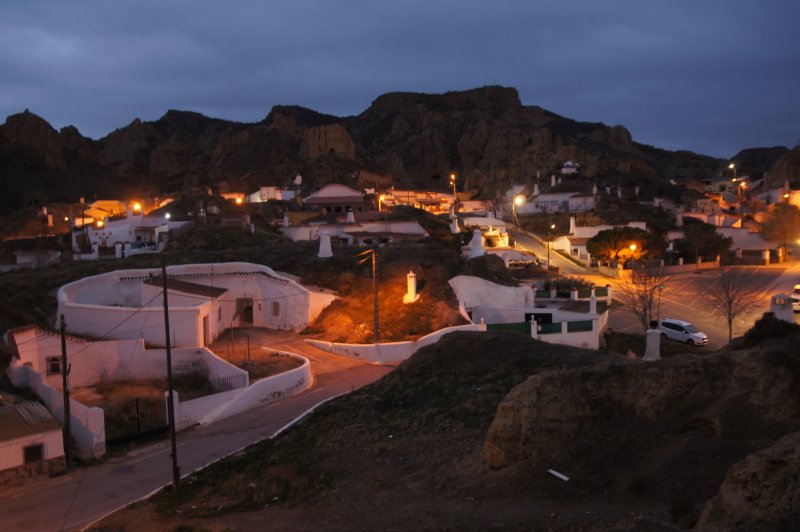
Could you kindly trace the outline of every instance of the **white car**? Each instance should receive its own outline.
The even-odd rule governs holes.
[[[800,284],[796,284],[794,287],[793,292],[791,296],[792,307],[794,312],[800,312]]]
[[[703,346],[708,344],[708,338],[706,334],[697,330],[695,326],[688,322],[671,318],[666,318],[660,322],[659,327],[662,337],[697,346]]]

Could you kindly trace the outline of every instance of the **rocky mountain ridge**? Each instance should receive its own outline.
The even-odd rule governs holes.
[[[566,160],[579,161],[584,180],[635,183],[638,179],[660,183],[718,174],[725,161],[688,152],[670,152],[635,142],[625,127],[574,121],[536,106],[523,106],[516,89],[496,86],[442,94],[390,93],[378,97],[362,114],[349,117],[338,117],[295,106],[275,106],[261,122],[243,123],[211,118],[192,112],[171,110],[155,122],[136,120],[98,140],[88,139],[72,126],[57,131],[45,120],[28,111],[8,117],[0,129],[0,180],[12,194],[0,202],[0,211],[47,201],[72,201],[85,194],[118,196],[132,190],[139,194],[165,192],[224,183],[237,190],[288,183],[298,172],[304,176],[304,187],[311,188],[333,181],[362,186],[386,182],[435,189],[446,189],[448,173],[457,172],[460,186],[489,196],[513,183],[528,182],[557,172]]]

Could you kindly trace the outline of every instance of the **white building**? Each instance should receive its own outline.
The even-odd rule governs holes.
[[[0,406],[0,489],[18,484],[25,479],[41,475],[46,475],[64,471],[65,462],[61,427],[44,406],[36,402],[27,402]]]
[[[528,285],[516,287],[502,286],[480,278],[469,276],[456,276],[449,281],[458,299],[461,310],[473,323],[484,322],[492,329],[492,325],[506,326],[510,325],[519,326],[519,331],[546,342],[595,349],[599,348],[601,332],[607,327],[608,315],[607,309],[610,298],[608,288],[592,289],[582,296],[577,290],[570,292],[569,297],[559,298],[555,291],[538,291]],[[598,297],[602,297],[605,301],[598,301]],[[602,295],[597,294],[598,289]]]
[[[562,193],[545,193],[537,195],[531,200],[516,208],[518,214],[544,213],[563,212],[584,212],[594,209],[596,205],[594,196],[575,192],[564,192]]]
[[[143,215],[141,210],[134,211],[129,209],[124,217],[105,218],[90,225],[72,228],[72,244],[74,253],[96,253],[99,248],[114,248],[118,246],[120,254],[126,256],[139,253],[160,251],[163,247],[170,230],[179,229],[191,222],[183,221],[174,221],[162,216],[151,216]]]
[[[249,201],[253,203],[257,203],[271,201],[288,201],[293,200],[296,196],[295,190],[283,189],[273,186],[265,186],[254,192],[249,195]]]
[[[564,175],[577,174],[580,168],[580,164],[567,160],[564,164],[560,172],[560,173]]]
[[[180,265],[168,267],[168,297],[172,346],[181,347],[208,346],[225,328],[250,325],[281,329],[301,329],[316,318],[323,309],[336,298],[332,295],[309,290],[292,280],[277,274],[270,268],[256,264],[236,263]],[[136,270],[119,270],[87,278],[62,286],[58,291],[58,315],[64,315],[68,332],[100,338],[136,339],[143,338],[148,344],[165,346],[164,322],[160,269],[140,269]]]

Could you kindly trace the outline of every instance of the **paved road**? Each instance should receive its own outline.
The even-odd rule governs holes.
[[[715,271],[706,271],[699,274],[689,273],[673,276],[666,282],[659,313],[661,318],[671,317],[688,321],[694,324],[709,336],[709,347],[713,349],[719,348],[728,343],[728,330],[724,315],[716,309],[709,297],[709,292],[714,289],[714,279]],[[769,310],[771,296],[780,292],[787,293],[791,292],[793,285],[800,282],[800,262],[787,267],[755,267],[742,269],[743,281],[748,288],[753,291],[757,304],[733,322],[733,337],[739,336],[748,330],[763,313]],[[623,309],[614,308],[609,316],[609,325],[616,330],[641,333],[641,327],[632,313]],[[610,282],[614,287],[618,282],[607,278],[591,277],[594,282]],[[795,321],[800,323],[800,314],[795,314]]]
[[[115,510],[143,497],[172,481],[168,439],[109,459],[99,465],[76,469],[61,477],[41,481],[19,491],[5,494],[0,500],[0,528],[4,530],[76,530]],[[283,349],[305,354],[311,358],[315,381],[312,388],[296,396],[225,419],[210,425],[183,432],[178,435],[178,457],[182,474],[187,474],[253,443],[273,436],[276,432],[323,401],[374,382],[390,371],[392,367],[371,365],[325,353],[308,345],[287,333],[279,333],[272,337]],[[254,348],[262,346],[253,342]]]
[[[534,238],[531,233],[526,232],[510,224],[507,224],[507,229],[510,234],[514,236],[516,243],[516,247],[524,251],[533,252],[543,263],[547,261],[548,254],[546,245],[542,244],[540,240],[546,243],[547,240]],[[551,248],[549,255],[551,264],[558,267],[561,273],[567,275],[581,275],[587,273],[587,269],[579,266],[563,257]]]

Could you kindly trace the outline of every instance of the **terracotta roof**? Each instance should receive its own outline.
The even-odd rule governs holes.
[[[216,298],[227,292],[226,288],[215,287],[176,279],[167,277],[167,289],[173,290],[209,298]],[[160,276],[158,277],[152,277],[145,280],[144,283],[151,286],[163,287],[163,282]]]
[[[60,431],[61,427],[42,404],[34,402],[30,402],[0,407],[0,441],[7,441],[19,439],[28,436],[45,432]]]

